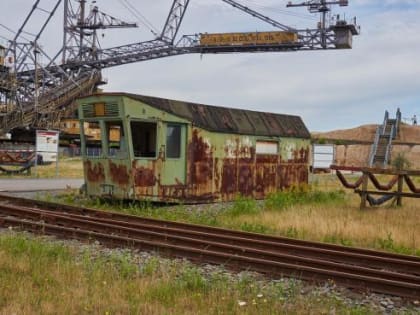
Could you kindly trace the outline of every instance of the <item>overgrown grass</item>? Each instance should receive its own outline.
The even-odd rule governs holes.
[[[345,200],[345,193],[343,190],[329,191],[323,191],[316,189],[314,189],[310,186],[298,186],[282,192],[273,193],[268,196],[265,201],[265,208],[272,210],[281,210],[295,206],[303,205],[308,204],[342,204]]]
[[[95,250],[87,249],[80,251],[80,247],[67,247],[14,234],[0,236],[0,314],[170,314],[270,314],[289,313],[294,314],[313,313],[367,314],[374,311],[361,307],[348,307],[340,300],[314,292],[304,296],[300,296],[301,284],[293,281],[281,282],[267,282],[246,273],[234,278],[220,269],[205,271],[186,262],[159,259],[153,256],[136,262],[128,253],[99,253]]]
[[[271,234],[309,240],[333,243],[348,246],[356,246],[389,251],[420,256],[420,231],[417,226],[420,221],[420,212],[416,200],[404,199],[403,207],[395,207],[385,206],[363,210],[359,209],[360,198],[355,194],[331,187],[324,189],[322,182],[310,187],[296,187],[290,190],[270,195],[265,201],[257,201],[250,198],[238,197],[233,203],[192,206],[185,205],[167,206],[158,205],[148,202],[111,202],[98,199],[88,200],[81,198],[76,194],[65,194],[59,197],[59,201],[69,203],[117,211],[135,215],[236,229],[250,232]],[[51,200],[57,197],[42,197]]]
[[[62,178],[83,178],[83,169],[82,162],[81,158],[77,157],[73,158],[60,157],[58,163],[58,176]],[[55,178],[57,175],[57,166],[55,162],[48,164],[42,165],[38,165],[31,168],[31,172],[29,175],[25,173],[21,174],[8,175],[4,173],[0,173],[0,178]],[[8,166],[7,169],[20,169],[20,167]]]

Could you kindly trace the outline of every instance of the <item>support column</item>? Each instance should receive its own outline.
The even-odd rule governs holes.
[[[366,208],[367,197],[368,179],[369,179],[368,175],[366,171],[363,171],[362,179],[362,183],[361,198],[360,209],[363,210]]]

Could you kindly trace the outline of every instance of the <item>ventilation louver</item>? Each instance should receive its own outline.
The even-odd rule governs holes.
[[[83,117],[87,118],[92,117],[114,117],[119,115],[119,111],[118,104],[116,103],[92,103],[90,104],[84,104],[82,105]]]

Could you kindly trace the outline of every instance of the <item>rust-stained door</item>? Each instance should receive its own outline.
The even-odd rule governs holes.
[[[133,179],[134,191],[136,198],[149,198],[156,197],[158,193],[156,187],[159,181],[162,161],[160,153],[158,149],[160,145],[158,136],[161,128],[159,123],[155,121],[137,120],[132,120],[130,123],[132,156],[133,158],[131,168]]]
[[[186,185],[186,139],[187,129],[185,124],[177,123],[166,123],[164,128],[165,142],[165,163],[164,161],[161,177],[161,184],[165,186],[168,185]]]
[[[130,166],[128,160],[128,149],[126,139],[126,133],[124,129],[122,121],[117,118],[112,120],[97,120],[88,122],[91,124],[99,127],[100,131],[100,141],[97,146],[92,147],[86,146],[86,140],[83,140],[83,149],[85,177],[87,185],[87,192],[92,195],[113,197],[122,199],[130,197]]]
[[[128,156],[129,158],[127,143],[127,137],[122,120],[111,120],[109,121],[104,121],[103,124],[102,141],[103,155],[106,159],[103,163],[105,170],[105,181],[102,186],[102,194],[120,198],[130,198],[130,166],[128,162]]]

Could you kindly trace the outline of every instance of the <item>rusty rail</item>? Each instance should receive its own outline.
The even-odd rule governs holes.
[[[382,169],[359,167],[354,167],[331,165],[331,169],[336,171],[336,175],[344,187],[355,190],[353,191],[361,196],[360,208],[365,209],[368,202],[370,206],[376,206],[381,205],[388,201],[395,202],[398,206],[402,206],[402,197],[415,198],[420,198],[420,188],[417,187],[411,177],[420,176],[420,171],[410,170],[402,170]],[[341,171],[348,171],[362,173],[353,185],[349,182]],[[394,176],[385,184],[381,184],[376,175],[385,175]],[[369,179],[376,190],[369,190]],[[410,192],[404,191],[404,183],[406,184]],[[379,196],[378,198],[372,197],[375,195]],[[396,187],[394,191],[389,191]],[[362,185],[361,189],[358,188]]]
[[[292,246],[301,246],[309,248],[313,248],[318,251],[322,249],[327,253],[331,250],[332,256],[339,255],[338,253],[345,249],[346,253],[351,253],[363,255],[374,256],[378,252],[373,250],[360,248],[349,247],[345,247],[333,244],[314,242],[277,236],[266,235],[201,225],[192,224],[180,222],[159,220],[157,219],[142,217],[115,212],[105,211],[50,202],[17,197],[13,196],[0,194],[0,203],[42,208],[57,212],[64,212],[75,215],[84,215],[96,220],[109,219],[120,221],[120,223],[130,227],[144,228],[144,225],[171,228],[180,231],[199,232],[207,234],[223,234],[226,242],[226,237],[235,237],[238,239],[243,239],[268,242],[268,245],[271,249],[276,243],[285,244]],[[420,257],[403,255],[387,252],[381,252],[381,257],[408,260],[420,262]],[[357,261],[361,261],[362,256],[356,256]],[[295,249],[288,247],[289,251]],[[374,262],[367,262],[370,264]]]
[[[157,225],[158,219],[149,224],[115,219],[105,213],[100,216],[83,215],[69,211],[69,207],[62,211],[41,210],[29,207],[9,205],[4,202],[0,206],[0,226],[19,226],[28,231],[84,240],[95,239],[109,246],[128,246],[145,250],[156,250],[169,256],[187,258],[199,263],[211,263],[222,264],[235,270],[245,269],[258,271],[272,277],[285,275],[311,281],[322,281],[333,280],[337,283],[351,288],[364,289],[412,298],[420,298],[420,258],[372,251],[362,254],[353,252],[346,247],[336,246],[334,250],[322,248],[321,244],[308,242],[305,246],[287,243],[288,239],[272,237],[270,242],[258,234],[235,232],[231,236],[229,230],[209,228],[195,225],[185,225],[181,228],[170,227],[172,222],[160,221],[160,226]],[[84,212],[89,209],[79,209]],[[121,213],[119,219],[124,219]],[[132,219],[132,215],[125,218]]]

